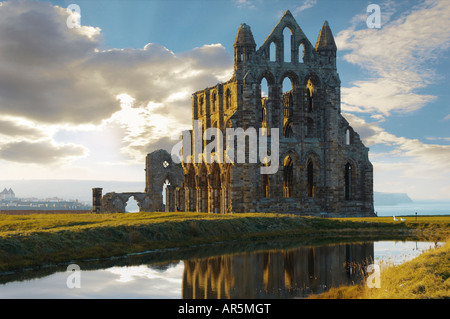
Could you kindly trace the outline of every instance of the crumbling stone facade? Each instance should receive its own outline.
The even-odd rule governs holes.
[[[269,212],[335,216],[373,216],[373,169],[368,157],[368,150],[361,141],[359,136],[340,113],[340,81],[336,66],[336,56],[337,48],[329,25],[325,21],[315,47],[311,44],[290,12],[286,12],[261,46],[257,49],[250,27],[244,23],[239,27],[234,46],[234,75],[230,80],[194,93],[192,97],[192,121],[201,120],[203,124],[203,131],[191,131],[192,138],[191,145],[192,153],[196,154],[195,134],[201,134],[210,127],[223,131],[224,137],[226,128],[265,128],[270,142],[270,128],[279,128],[279,168],[276,174],[260,174],[260,168],[264,163],[236,163],[235,159],[212,163],[183,161],[184,186],[177,205],[186,211],[208,212],[213,213]],[[284,33],[285,29],[290,30],[290,61],[285,61]],[[262,96],[261,85],[264,78],[268,83],[268,96]],[[283,93],[283,82],[287,77],[291,83],[291,89]],[[248,145],[244,152],[248,156],[250,151]],[[203,153],[207,144],[207,139],[203,144]],[[276,47],[272,53],[271,46]]]
[[[179,190],[183,182],[183,171],[182,166],[178,163],[173,162],[172,157],[166,150],[158,150],[147,155],[146,160],[145,173],[146,179],[145,188],[144,192],[125,192],[121,193],[113,192],[109,192],[102,196],[102,188],[93,188],[93,213],[125,213],[128,200],[132,198],[136,200],[140,212],[176,211],[177,207],[175,205],[175,194],[177,189]],[[165,191],[165,201],[163,195],[163,188]]]
[[[148,154],[146,165],[146,188],[142,196],[136,194],[142,210],[157,211],[176,211],[220,213],[271,212],[322,216],[374,216],[373,205],[373,169],[368,157],[368,150],[361,141],[359,136],[340,113],[340,81],[336,66],[336,56],[337,48],[329,25],[326,21],[321,30],[315,47],[311,44],[290,12],[286,12],[258,50],[250,28],[247,24],[240,24],[234,44],[234,74],[230,80],[194,93],[192,97],[192,118],[193,130],[183,133],[182,164],[175,163],[168,152],[161,150]],[[227,145],[226,129],[239,128],[243,129],[254,128],[271,144],[279,142],[279,157],[268,162],[258,158],[256,162],[237,162],[235,156],[245,155],[248,159],[254,150],[247,143],[242,155],[234,153],[230,158],[228,152],[207,153],[208,137],[205,131],[211,127],[223,133],[221,139],[216,141],[218,148]],[[123,203],[123,196],[112,193],[104,195],[104,206],[117,207],[112,202]],[[261,167],[272,165],[277,161],[278,169],[274,174],[261,174]],[[285,48],[284,30],[290,30],[290,48]],[[166,187],[165,205],[162,204],[162,186],[166,180],[171,184]],[[267,96],[262,95],[262,80],[267,82],[268,89]],[[290,89],[283,90],[284,79],[290,79]],[[205,161],[206,155],[215,157],[216,161]],[[279,140],[271,131],[279,128]],[[200,119],[204,125],[197,130],[196,125]],[[195,142],[200,137],[201,143]]]

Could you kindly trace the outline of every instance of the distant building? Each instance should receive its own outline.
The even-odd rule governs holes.
[[[13,199],[15,198],[15,194],[14,191],[10,188],[8,191],[5,187],[4,189],[1,193],[0,191],[0,200],[8,200]]]
[[[20,198],[16,197],[14,191],[10,188],[9,190],[5,188],[0,194],[0,211],[3,210],[90,210],[91,206],[87,204],[79,202],[78,200],[66,200],[54,197],[54,198],[41,199],[33,198]]]

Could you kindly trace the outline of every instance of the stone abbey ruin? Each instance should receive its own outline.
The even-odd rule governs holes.
[[[146,184],[144,193],[108,193],[102,196],[101,189],[93,189],[94,212],[124,212],[128,197],[135,197],[141,211],[175,211],[221,213],[267,212],[335,217],[340,216],[375,216],[373,206],[373,168],[368,157],[368,150],[361,141],[359,136],[340,113],[340,81],[336,66],[337,48],[329,25],[325,21],[314,48],[290,12],[286,12],[258,50],[249,25],[240,24],[234,44],[234,74],[230,80],[194,93],[192,97],[192,116],[193,130],[182,133],[182,160],[180,164],[168,151],[159,150],[147,155],[146,164]],[[253,146],[246,143],[243,152],[223,152],[204,153],[209,143],[204,134],[210,127],[224,134],[216,134],[216,146],[235,145],[234,135],[231,142],[225,133],[227,129],[240,128],[247,133],[253,127],[268,142],[267,151],[277,142],[278,157],[259,158],[254,162],[236,162],[235,156],[251,157]],[[286,29],[290,31],[290,52],[286,52],[283,34]],[[272,174],[262,174],[261,168],[274,164],[279,168]],[[215,157],[215,161],[201,160],[197,162],[198,157],[206,159],[206,155]],[[290,80],[290,90],[283,90],[283,82]],[[263,94],[262,81],[267,83],[267,93]],[[165,183],[165,203],[163,203],[162,187]],[[203,124],[197,128],[198,120]]]

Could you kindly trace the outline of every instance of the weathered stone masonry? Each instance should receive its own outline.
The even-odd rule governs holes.
[[[286,12],[258,50],[249,26],[241,23],[234,44],[234,74],[230,80],[194,93],[192,97],[192,121],[201,120],[203,124],[203,132],[208,128],[215,128],[223,132],[224,138],[222,145],[226,145],[225,128],[266,128],[270,144],[270,128],[279,128],[279,170],[276,174],[262,175],[259,168],[265,163],[237,163],[233,158],[231,163],[224,159],[221,163],[191,163],[184,161],[181,165],[173,162],[169,153],[161,150],[148,154],[146,168],[146,193],[149,204],[144,206],[152,211],[165,210],[172,211],[176,210],[216,213],[270,212],[321,215],[324,211],[329,216],[373,216],[373,169],[368,157],[368,150],[361,141],[359,136],[340,113],[340,81],[336,66],[336,56],[337,48],[329,25],[325,21],[314,48],[290,13]],[[285,51],[283,32],[287,28],[290,32],[290,61],[284,61]],[[192,129],[190,142],[192,153],[204,150],[209,141],[203,141],[202,150],[196,150],[194,142],[196,131]],[[166,188],[166,204],[163,209],[161,191],[164,180],[169,180],[170,186]],[[268,96],[262,96],[261,84],[264,78],[268,86]],[[291,89],[283,92],[283,82],[287,77],[291,83]],[[244,153],[249,156],[248,144]]]

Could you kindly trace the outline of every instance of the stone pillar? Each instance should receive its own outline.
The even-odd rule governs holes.
[[[212,187],[208,186],[207,191],[207,196],[208,200],[207,205],[208,208],[207,208],[206,212],[210,213],[214,213],[214,189]]]
[[[196,212],[202,212],[202,201],[203,203],[202,196],[202,189],[199,187],[197,187],[196,190]]]
[[[226,213],[226,187],[222,186],[220,189],[220,213],[222,214]]]
[[[190,208],[189,193],[189,189],[188,187],[184,187],[184,190],[182,200],[184,203],[185,211],[187,212],[191,211]]]
[[[176,207],[175,206],[175,187],[168,185],[166,188],[165,208],[165,212],[174,212]]]
[[[184,190],[184,203],[185,211],[190,212],[194,211],[195,207],[194,202],[194,189],[190,187],[185,187]]]
[[[184,187],[177,187],[176,191],[175,192],[175,209],[179,209],[177,210],[181,212],[186,212],[185,206]]]
[[[95,213],[102,213],[102,188],[92,188],[93,193],[93,202],[92,206],[93,206],[92,212]]]

